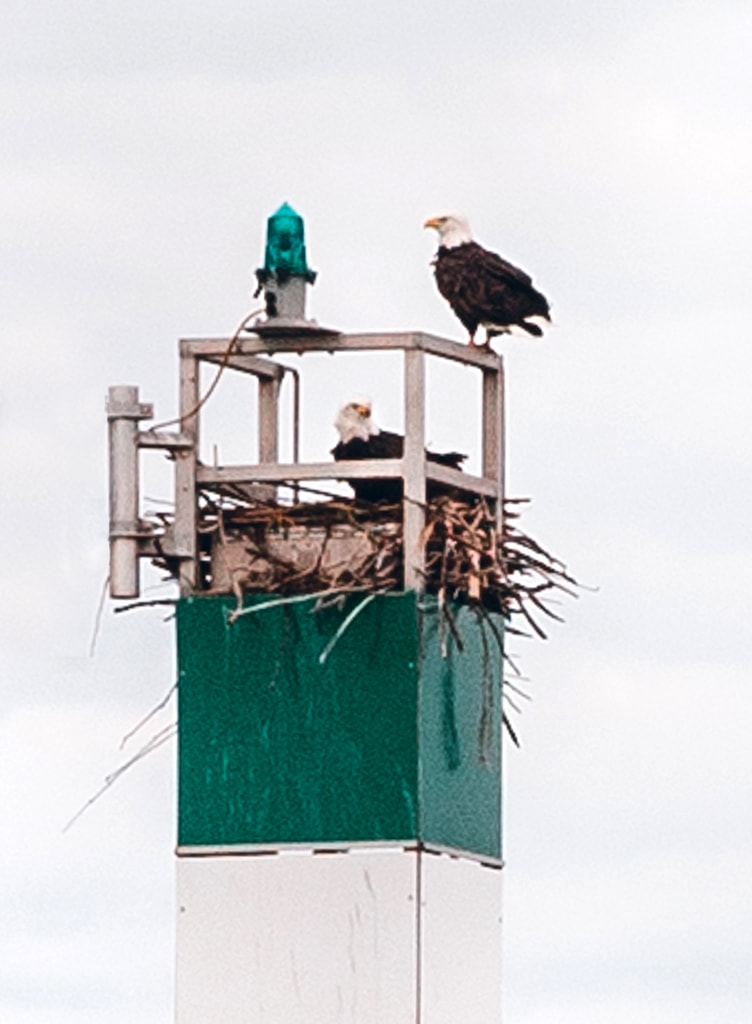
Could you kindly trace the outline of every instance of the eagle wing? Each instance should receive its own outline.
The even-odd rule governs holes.
[[[471,260],[475,265],[475,271],[485,274],[490,278],[506,285],[512,281],[528,286],[532,286],[532,278],[525,272],[495,253],[482,247],[476,243],[469,243],[468,247],[472,246]]]
[[[374,457],[371,452],[368,442],[364,441],[360,438],[354,438],[346,442],[341,441],[330,451],[336,461],[363,460]]]
[[[378,434],[372,435],[369,440],[369,444],[371,448],[371,458],[395,459],[399,459],[403,457],[404,447],[404,439],[402,435],[390,431],[380,430]]]
[[[367,441],[357,437],[345,442],[340,441],[331,451],[336,461],[347,460],[392,459],[402,458],[404,447],[404,439],[401,435],[387,431],[381,431],[377,434],[371,435]]]
[[[502,329],[518,323],[531,333],[539,333],[540,329],[525,322],[527,317],[538,316],[549,319],[549,305],[544,296],[533,287],[531,278],[527,273],[475,242],[468,242],[452,248],[440,247],[434,264],[436,280],[440,293],[447,299],[455,313],[472,336],[480,323],[496,325]]]
[[[504,326],[512,324],[519,324],[529,329],[523,322],[527,317],[536,316],[549,319],[550,313],[548,301],[532,284],[532,279],[527,273],[496,254],[474,243],[469,244],[474,248],[467,262],[466,296],[477,312],[479,322],[489,321]]]
[[[354,438],[347,442],[340,442],[330,451],[335,460],[398,459],[403,457],[404,449],[404,437],[396,433],[382,430],[365,441],[360,438]],[[402,500],[402,479],[387,479],[378,478],[349,481],[357,500],[372,503],[386,502],[393,504]],[[457,452],[437,453],[426,451],[426,456],[429,461],[461,470],[467,455]],[[445,485],[428,482],[428,498],[452,492]]]

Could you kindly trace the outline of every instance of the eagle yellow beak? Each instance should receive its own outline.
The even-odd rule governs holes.
[[[370,417],[371,413],[371,407],[364,405],[357,405],[356,409],[359,415],[365,418]]]
[[[422,227],[427,228],[433,228],[438,230],[440,226],[440,218],[436,217],[427,219]]]

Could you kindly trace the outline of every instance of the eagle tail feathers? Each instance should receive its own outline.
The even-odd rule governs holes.
[[[445,453],[435,453],[427,450],[427,456],[428,460],[449,467],[458,469],[462,469],[462,463],[468,458],[467,454],[454,451]]]
[[[543,332],[540,326],[531,322],[523,321],[519,324],[526,332],[536,337],[542,337]]]

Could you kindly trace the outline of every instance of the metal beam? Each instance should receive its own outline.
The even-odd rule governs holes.
[[[404,475],[404,460],[360,460],[320,463],[263,464],[216,467],[199,464],[197,468],[197,486],[210,487],[215,484],[288,483],[321,480],[353,480],[375,478],[398,478]],[[498,492],[498,481],[478,476],[435,463],[425,462],[425,478],[464,491],[495,498]]]
[[[230,369],[250,374],[265,380],[281,380],[285,372],[285,367],[268,359],[250,355],[234,354],[227,358],[226,351],[229,345],[229,339],[225,339],[224,343],[225,349],[223,354],[216,353],[200,355],[201,360],[215,364],[223,365]]]
[[[175,434],[159,431],[148,430],[139,432],[137,436],[137,443],[139,448],[150,449],[159,449],[172,451],[192,449],[194,443],[192,439],[184,434]]]
[[[498,484],[496,480],[477,476],[446,466],[428,461],[426,465],[426,476],[427,480],[441,483],[465,492],[475,493],[495,499],[498,494]]]
[[[279,464],[275,463],[241,466],[215,467],[198,465],[196,476],[198,485],[204,487],[217,483],[279,483],[311,480],[356,479],[365,479],[373,477],[396,478],[403,474],[403,460],[373,460],[351,461],[340,462]]]
[[[367,333],[312,336],[307,335],[266,338],[251,334],[239,336],[235,346],[235,353],[242,355],[256,355],[287,352],[302,354],[306,352],[321,352],[405,350],[418,350],[434,355],[481,368],[496,369],[498,357],[488,346],[471,346],[422,332],[390,333]],[[228,338],[196,338],[181,340],[181,349],[199,358],[221,355],[227,351]]]

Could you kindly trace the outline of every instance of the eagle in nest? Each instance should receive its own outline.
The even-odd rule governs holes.
[[[373,423],[371,403],[366,399],[347,402],[339,411],[334,423],[340,439],[331,452],[335,460],[402,459],[404,450],[404,435],[380,429]],[[349,480],[357,500],[362,502],[395,504],[403,499],[403,480],[395,478]],[[459,452],[437,453],[426,451],[426,456],[429,461],[460,470],[467,456]],[[427,481],[428,499],[453,492],[453,488],[431,481]]]
[[[493,336],[510,332],[516,327],[534,336],[541,336],[543,332],[539,320],[550,321],[549,303],[543,295],[534,288],[530,276],[501,257],[473,241],[468,221],[464,216],[455,213],[429,218],[423,227],[435,229],[439,235],[439,246],[433,265],[438,289],[470,334],[469,343],[475,345],[475,335],[479,326],[486,328],[486,345]]]

